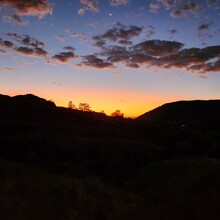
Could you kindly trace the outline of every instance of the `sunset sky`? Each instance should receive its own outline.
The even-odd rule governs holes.
[[[102,110],[109,115],[117,109],[124,113],[126,117],[136,117],[164,103],[180,100],[209,99],[220,99],[220,2],[216,0],[187,1],[177,0],[154,0],[150,1],[140,0],[31,0],[0,0],[0,94],[13,95],[32,93],[48,100],[52,100],[59,106],[66,106],[70,100],[77,106],[82,102],[89,103],[92,110],[100,112]]]

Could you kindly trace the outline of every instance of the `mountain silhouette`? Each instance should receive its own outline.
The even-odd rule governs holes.
[[[138,117],[137,120],[146,121],[170,122],[220,122],[220,100],[209,100],[205,101],[203,100],[194,100],[192,101],[179,101],[165,104],[146,113]]]
[[[0,204],[0,213],[1,219],[71,219],[104,219],[151,220],[160,219],[179,220],[192,219],[219,219],[220,177],[220,145],[219,100],[209,101],[198,101],[169,103],[139,117],[135,120],[108,116],[104,114],[93,112],[87,112],[61,107],[57,107],[54,103],[31,94],[12,97],[0,94],[0,194],[3,198]],[[183,120],[203,122],[183,125]],[[166,123],[170,121],[179,123]]]

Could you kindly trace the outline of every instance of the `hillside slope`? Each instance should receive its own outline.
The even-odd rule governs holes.
[[[192,101],[181,101],[170,103],[165,104],[140,116],[136,119],[143,121],[150,121],[171,122],[220,122],[220,100],[210,100],[206,101],[200,100],[196,100]]]
[[[46,220],[50,219],[83,220],[93,219],[100,220],[143,220],[147,219],[152,220],[160,219],[179,220],[191,219],[200,220],[219,220],[220,176],[220,124],[196,124],[196,126],[183,126],[177,123],[163,123],[126,119],[118,117],[110,117],[103,114],[92,112],[84,112],[56,106],[52,103],[33,95],[17,96],[16,97],[0,96],[0,215],[3,220]]]

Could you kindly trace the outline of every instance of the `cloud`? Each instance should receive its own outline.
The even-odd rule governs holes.
[[[150,40],[148,40],[134,46],[135,51],[138,51],[146,53],[147,55],[154,56],[165,56],[169,55],[174,54],[180,50],[184,45],[182,43],[174,41]]]
[[[78,12],[78,13],[80,16],[84,15],[86,11],[99,12],[99,10],[97,6],[97,2],[95,1],[84,0],[80,0],[80,3],[84,5],[84,7],[79,9]]]
[[[47,14],[52,14],[52,8],[47,0],[36,0],[32,1],[22,0],[0,0],[0,6],[8,6],[14,9],[17,15],[24,16],[32,15],[37,16],[40,18],[44,17]]]
[[[129,2],[129,0],[110,0],[110,3],[111,5],[116,7],[128,4]]]
[[[59,36],[56,36],[56,39],[62,42],[65,42],[66,40],[65,36],[61,35],[57,35]]]
[[[10,48],[14,47],[14,45],[11,41],[5,40],[4,41],[1,37],[0,39],[0,45],[4,47]]]
[[[185,16],[189,14],[196,16],[200,15],[203,9],[203,7],[201,4],[193,2],[194,1],[190,1],[172,0],[158,0],[153,2],[152,2],[149,7],[149,11],[154,13],[158,13],[160,8],[160,7],[165,9],[166,10],[170,10],[170,16],[174,18],[180,18]]]
[[[201,31],[209,29],[209,28],[211,24],[212,23],[205,23],[201,24],[198,28],[198,31]]]
[[[171,29],[167,31],[172,35],[173,35],[179,32],[175,29]]]
[[[119,22],[117,22],[111,29],[107,30],[104,34],[95,36],[94,35],[93,39],[95,42],[94,46],[103,47],[106,43],[106,41],[115,42],[116,42],[123,45],[131,45],[132,43],[130,40],[134,37],[136,37],[140,35],[143,30],[143,27],[136,26],[130,25],[132,26],[126,26],[122,24]]]
[[[147,37],[150,37],[155,34],[154,27],[150,25],[149,26],[145,28],[145,32]]]
[[[125,34],[122,38],[119,30],[125,26],[120,24],[120,26],[116,28],[114,27],[108,30],[103,34],[93,37],[93,39],[99,47],[100,51],[92,55],[82,56],[82,61],[78,66],[86,66],[98,69],[109,68],[115,68],[119,63],[127,67],[137,69],[141,67],[148,68],[154,67],[167,70],[170,69],[180,69],[192,72],[196,72],[202,74],[219,71],[220,67],[220,45],[201,48],[185,48],[183,43],[176,41],[160,40],[156,39],[152,40],[146,40],[131,46],[128,45],[118,44],[114,45],[115,42],[119,43],[121,38],[129,39],[134,35]],[[201,25],[199,29],[206,29],[209,25]],[[173,34],[177,32],[174,28],[168,31]],[[125,29],[128,30],[127,26]]]
[[[158,13],[160,8],[160,4],[157,2],[152,2],[149,7],[149,11],[153,13]]]
[[[3,54],[4,55],[8,53],[4,50],[0,49],[0,54]]]
[[[45,45],[44,43],[36,39],[31,37],[28,35],[19,35],[15,33],[7,33],[6,35],[17,43],[22,44],[20,45],[16,45],[10,41],[0,39],[0,45],[7,48],[10,48],[15,52],[28,56],[33,56],[38,58],[42,58],[47,56],[48,52],[44,50]]]
[[[74,47],[70,46],[66,46],[62,48],[65,50],[74,51],[76,50]]]
[[[213,23],[204,23],[199,26],[198,27],[198,38],[199,36],[202,40],[204,44],[206,38],[207,37],[211,38],[212,36],[209,32],[208,34],[209,29],[212,24]]]
[[[114,68],[114,65],[111,63],[100,58],[99,58],[95,55],[86,55],[88,56],[83,56],[83,61],[78,65],[81,66],[85,66],[92,67],[98,69],[110,68]]]
[[[7,14],[3,16],[3,21],[6,22],[11,23],[15,23],[19,25],[28,25],[28,21],[26,21],[22,18],[19,16],[15,14]]]
[[[47,56],[47,52],[41,48],[37,48],[21,47],[16,47],[18,48],[14,48],[14,51],[22,54],[28,56],[32,56],[40,58],[45,57]]]
[[[86,8],[81,8],[78,10],[78,14],[81,16],[83,16],[85,14],[86,10]]]
[[[127,63],[131,54],[126,48],[127,47],[115,46],[111,46],[107,47],[104,51],[103,49],[102,55],[104,55],[105,56],[107,61],[111,63],[117,63],[121,62],[123,63]]]
[[[49,60],[45,61],[45,63],[46,65],[50,65],[54,64],[52,61]]]
[[[69,60],[77,57],[75,55],[73,52],[62,52],[58,54],[57,54],[52,57],[52,59],[59,62],[60,63],[64,64],[68,63]]]
[[[208,5],[210,6],[217,5],[218,4],[218,0],[207,0]]]
[[[121,75],[125,74],[121,71],[115,71],[111,73],[114,75]]]
[[[220,46],[210,46],[212,47],[201,48],[203,49],[197,48],[192,48],[180,50],[178,53],[169,56],[163,57],[159,57],[158,59],[154,59],[151,65],[156,66],[167,69],[174,68],[178,68],[182,69],[183,68],[189,71],[196,71],[199,73],[214,72],[219,71],[219,62],[220,50]]]
[[[44,43],[40,41],[35,38],[31,37],[28,35],[19,35],[15,33],[7,33],[6,35],[12,39],[18,42],[19,43],[23,44],[23,45],[37,48],[39,47],[41,48],[45,46],[45,44]]]
[[[168,10],[177,6],[180,1],[181,0],[160,0],[161,3],[166,10]]]
[[[16,69],[12,68],[7,67],[3,68],[0,68],[0,71],[14,71]]]
[[[172,11],[170,15],[172,16],[170,17],[176,18],[180,18],[186,16],[188,14],[192,14],[196,16],[200,15],[203,9],[202,5],[198,3],[195,3],[190,1],[185,3],[184,3],[177,6],[177,8],[176,8]]]

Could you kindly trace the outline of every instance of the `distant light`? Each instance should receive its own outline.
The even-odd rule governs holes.
[[[111,12],[110,14],[109,12],[109,16],[112,16]]]

